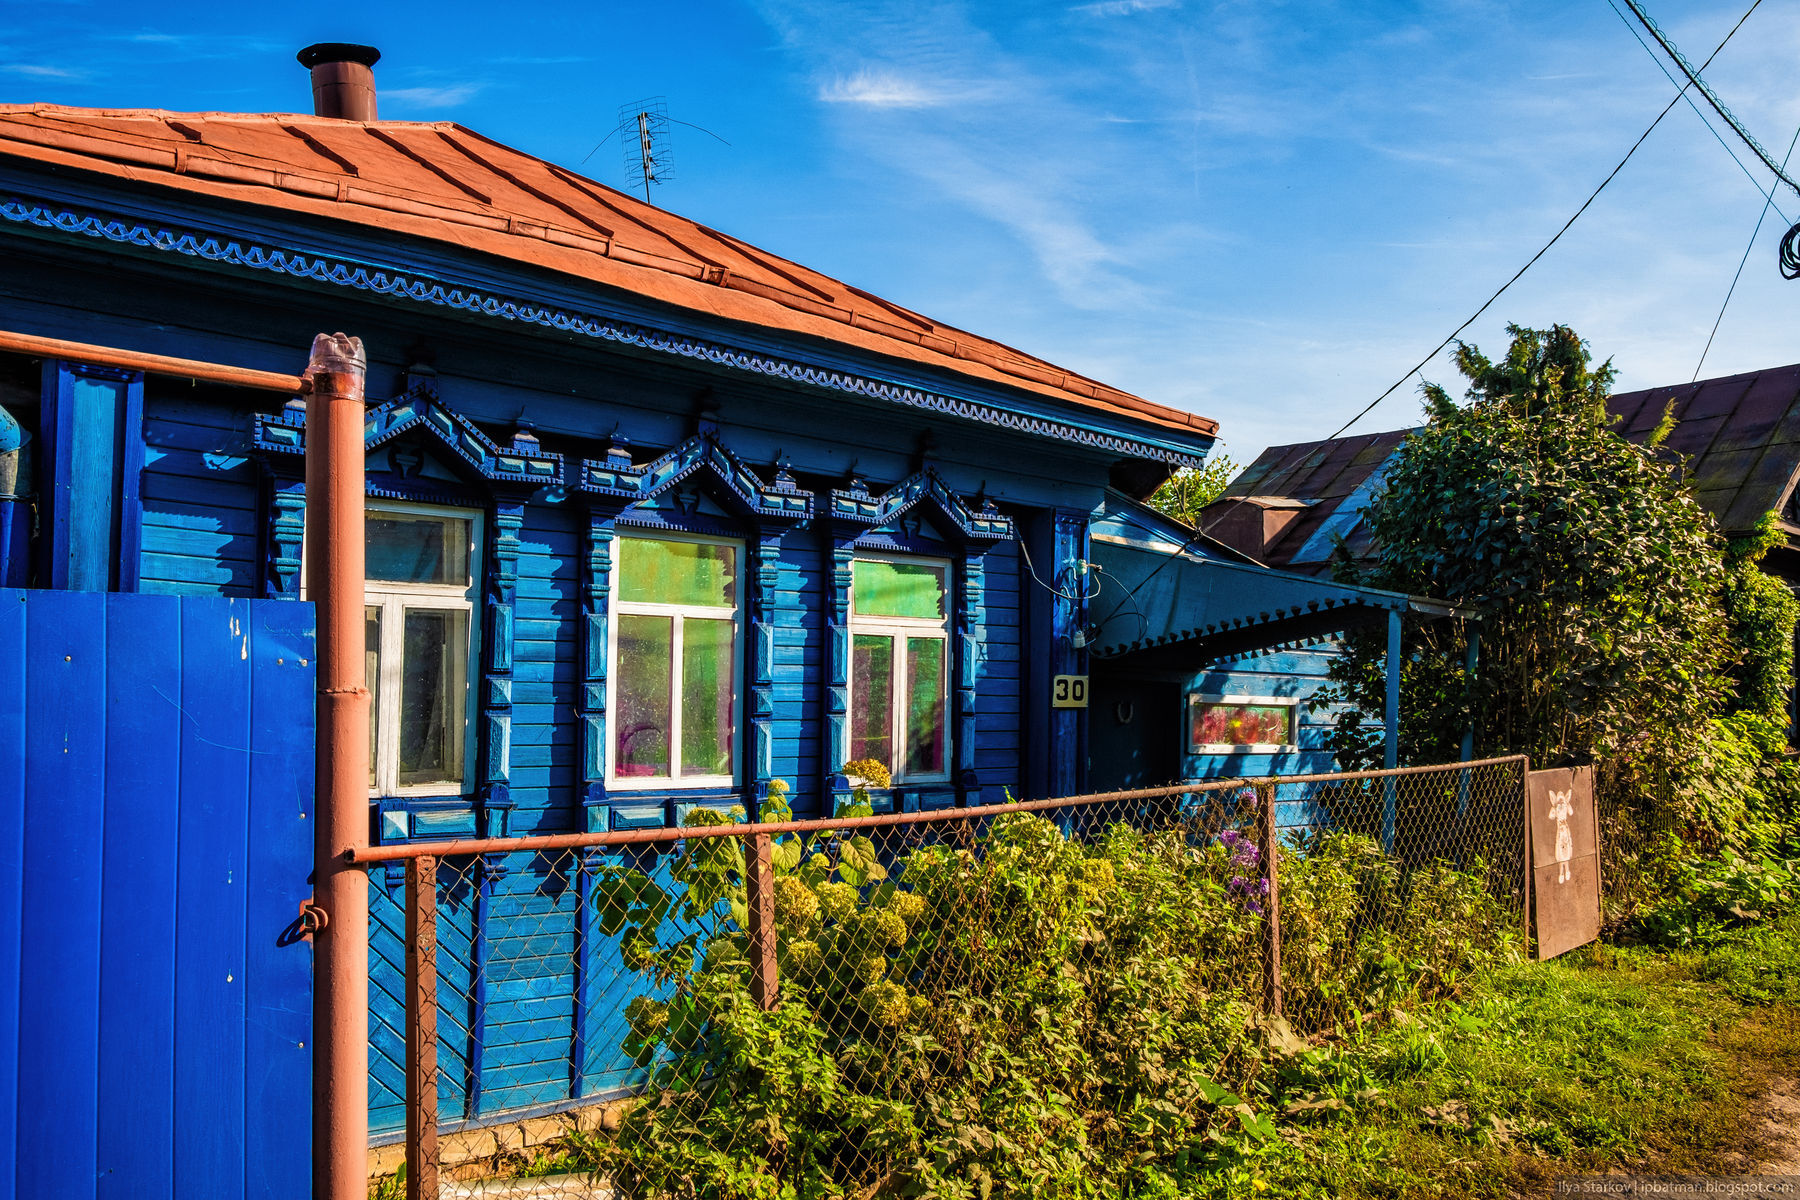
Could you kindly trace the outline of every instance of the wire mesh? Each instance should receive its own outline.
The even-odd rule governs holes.
[[[380,948],[372,948],[372,1129],[413,1163],[409,1179],[394,1150],[373,1157],[372,1195],[671,1196],[755,1194],[750,1179],[779,1180],[808,1195],[873,1195],[947,1180],[976,1187],[1073,1153],[1108,1170],[1172,1155],[1239,1120],[1266,1040],[1326,1036],[1369,1004],[1452,994],[1482,949],[1523,944],[1523,762],[1510,761],[1402,775],[1195,785],[1025,812],[970,809],[867,828],[815,823],[786,833],[735,824],[713,836],[668,830],[663,841],[454,855],[415,866],[374,865]],[[689,821],[729,823],[730,815],[699,809]]]

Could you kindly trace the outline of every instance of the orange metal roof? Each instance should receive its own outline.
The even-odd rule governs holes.
[[[427,238],[548,269],[721,318],[804,334],[1203,436],[1216,434],[1216,421],[1138,398],[994,342],[941,324],[850,286],[451,123],[357,122],[295,114],[188,114],[149,110],[104,110],[40,105],[0,105],[0,154]]]

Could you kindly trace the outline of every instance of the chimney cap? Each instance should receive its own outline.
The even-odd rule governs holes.
[[[313,44],[299,51],[296,57],[301,66],[311,68],[324,63],[339,62],[353,62],[372,68],[381,58],[380,51],[371,46],[351,43],[326,42]]]

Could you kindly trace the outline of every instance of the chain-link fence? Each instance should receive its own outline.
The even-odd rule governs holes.
[[[378,933],[372,949],[372,1195],[675,1196],[759,1194],[751,1180],[780,1181],[803,1194],[868,1196],[935,1180],[1018,1195],[1079,1159],[1102,1173],[1186,1154],[1196,1138],[1254,1118],[1244,1102],[1268,1043],[1324,1034],[1365,1011],[1450,994],[1491,955],[1523,945],[1523,761],[1509,759],[1441,768],[1200,785],[945,812],[745,825],[727,811],[696,810],[682,829],[374,849],[370,871]]]

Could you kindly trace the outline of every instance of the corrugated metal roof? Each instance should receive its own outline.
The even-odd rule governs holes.
[[[149,110],[104,110],[45,105],[0,105],[0,154],[431,239],[547,269],[718,317],[808,335],[1038,393],[1079,406],[1207,437],[1217,433],[1217,422],[1136,397],[998,343],[940,323],[534,156],[503,146],[455,123],[357,122],[295,114],[188,114]]]
[[[1658,426],[1669,403],[1677,423],[1661,449],[1691,483],[1698,498],[1728,534],[1751,529],[1766,511],[1782,508],[1800,465],[1800,363],[1686,384],[1615,394],[1607,401],[1620,435],[1640,443]],[[1294,565],[1303,546],[1376,472],[1411,430],[1396,430],[1336,440],[1269,447],[1225,489],[1226,498],[1287,496],[1316,502],[1261,556],[1270,566]],[[1370,549],[1365,525],[1356,520],[1347,539],[1354,554],[1362,555]]]
[[[1677,423],[1662,449],[1685,460],[1681,468],[1697,495],[1727,533],[1751,529],[1766,511],[1780,508],[1800,463],[1800,364],[1690,383],[1616,394],[1608,402],[1609,410],[1619,419],[1618,430],[1625,437],[1639,442],[1655,429],[1671,401]]]
[[[1259,558],[1270,566],[1288,566],[1328,521],[1332,521],[1342,503],[1362,487],[1411,430],[1395,430],[1340,439],[1269,448],[1229,484],[1224,498],[1255,498],[1260,505],[1277,496],[1310,502]],[[1367,548],[1367,534],[1359,520],[1342,532],[1354,553]]]

